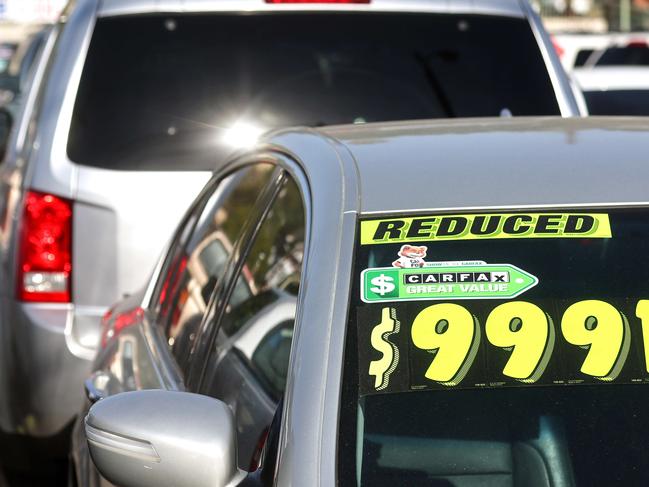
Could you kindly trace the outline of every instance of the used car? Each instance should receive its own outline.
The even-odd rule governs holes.
[[[87,377],[99,342],[100,318],[114,301],[139,290],[183,213],[218,164],[233,149],[251,144],[264,130],[295,124],[314,126],[394,120],[470,116],[579,115],[579,107],[537,15],[528,3],[515,0],[479,0],[474,2],[366,0],[304,2],[279,0],[202,1],[166,0],[72,0],[48,37],[29,102],[16,122],[16,140],[0,170],[0,428],[40,437],[55,434],[69,424],[82,399],[77,385]],[[219,236],[206,252],[224,252],[231,243]],[[188,301],[201,300],[193,290]]]
[[[409,122],[286,130],[267,135],[258,147],[233,159],[213,177],[187,213],[146,289],[113,307],[103,322],[103,344],[86,387],[88,403],[75,428],[72,454],[78,485],[99,485],[95,465],[106,480],[120,486],[344,485],[558,486],[641,485],[646,482],[649,458],[642,453],[649,428],[648,396],[649,268],[643,259],[647,245],[648,120],[531,118]]]

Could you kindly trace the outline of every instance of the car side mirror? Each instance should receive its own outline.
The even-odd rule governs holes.
[[[230,408],[223,402],[204,396],[190,393],[155,390],[144,390],[118,394],[101,400],[92,406],[85,420],[85,430],[91,456],[99,472],[112,483],[125,487],[161,487],[170,486],[221,487],[237,485],[247,474],[237,467],[235,422]]]
[[[4,158],[11,130],[13,123],[13,118],[11,114],[8,110],[4,108],[0,108],[0,163]]]

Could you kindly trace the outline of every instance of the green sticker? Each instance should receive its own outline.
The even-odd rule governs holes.
[[[361,274],[361,300],[368,303],[409,300],[488,299],[509,299],[517,296],[538,284],[537,277],[511,264],[488,264],[477,262],[466,264],[456,262],[426,263],[426,267],[405,269],[391,267],[366,269]]]

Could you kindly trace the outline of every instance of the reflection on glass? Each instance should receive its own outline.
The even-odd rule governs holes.
[[[248,470],[258,456],[258,449],[285,388],[304,250],[305,218],[301,195],[293,180],[287,180],[277,196],[260,228],[244,261],[234,289],[225,308],[215,346],[209,363],[203,392],[226,402],[233,409],[238,431],[239,466]]]
[[[173,352],[183,369],[186,367],[192,344],[211,295],[223,276],[227,262],[232,253],[234,244],[239,236],[257,198],[269,180],[273,167],[269,164],[259,164],[241,169],[224,180],[207,200],[202,208],[195,226],[187,241],[178,246],[170,260],[171,264],[165,276],[160,295],[158,323],[163,327]],[[238,286],[237,291],[238,295],[246,296],[252,291],[244,286]]]

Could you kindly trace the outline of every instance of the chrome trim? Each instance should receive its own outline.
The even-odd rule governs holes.
[[[142,440],[132,439],[118,434],[110,433],[90,425],[88,421],[88,417],[86,417],[85,426],[87,441],[97,447],[110,451],[112,451],[124,456],[155,463],[159,463],[161,460],[158,454],[152,444]]]

